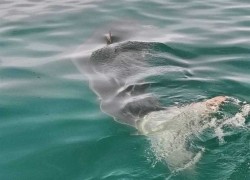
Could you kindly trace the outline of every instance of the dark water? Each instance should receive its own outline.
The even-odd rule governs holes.
[[[249,72],[250,66],[250,6],[248,1],[225,0],[191,1],[130,1],[95,1],[63,0],[59,1],[3,0],[0,3],[0,122],[0,179],[6,180],[49,179],[151,179],[212,179],[245,180],[250,179],[250,144],[249,117],[246,116],[244,121],[238,118],[230,120],[244,105],[250,102],[249,94],[250,90]],[[119,87],[140,83],[148,85],[145,89],[138,91],[139,95],[150,94],[154,102],[164,107],[175,106],[182,106],[221,95],[230,96],[235,103],[225,106],[221,113],[216,128],[207,128],[199,134],[198,138],[191,139],[191,144],[202,149],[202,154],[190,167],[178,170],[169,166],[174,160],[160,158],[155,142],[177,143],[163,134],[164,141],[160,141],[158,136],[146,136],[136,129],[127,116],[117,117],[120,113],[114,114],[103,107],[104,98],[111,94],[113,88],[100,92],[110,92],[105,96],[101,96],[89,82],[95,78],[116,77],[125,70],[131,71],[128,79],[118,78]],[[100,48],[106,47],[104,36],[110,29],[117,40],[110,48],[119,47],[121,43],[130,41],[155,45],[142,49],[132,48],[126,52],[118,53],[118,59],[124,61],[131,60],[129,66],[116,64],[111,71],[109,66],[100,75],[100,71],[95,71],[99,76],[91,76],[96,73],[89,74],[89,66],[84,66],[93,52]],[[177,129],[183,135],[193,136],[193,131],[183,131],[186,124],[184,122],[173,129],[173,136]],[[133,59],[139,59],[142,64],[136,64],[138,68],[134,69]],[[102,104],[102,108],[105,112],[100,111],[100,100]],[[133,118],[140,112],[134,111]],[[123,103],[129,99],[119,99]],[[130,67],[119,71],[121,67]],[[190,148],[189,152],[197,150]],[[116,116],[116,122],[112,116]]]

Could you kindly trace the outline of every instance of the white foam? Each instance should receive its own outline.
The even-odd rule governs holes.
[[[244,104],[241,110],[242,115],[246,117],[247,116],[249,115],[250,111],[250,105],[248,104]]]
[[[166,161],[168,165],[171,169],[175,170],[179,168],[186,168],[194,164],[202,155],[201,150],[195,153],[187,150],[187,144],[190,137],[194,134],[199,134],[203,129],[208,127],[208,122],[206,122],[206,116],[204,115],[208,109],[206,107],[203,102],[194,104],[182,107],[173,107],[163,111],[158,111],[150,113],[144,117],[142,121],[138,123],[138,128],[142,133],[147,135],[150,138],[153,152],[155,153],[158,160],[162,160]]]
[[[216,135],[218,139],[220,144],[224,144],[225,143],[224,136],[225,135],[223,131],[220,127],[218,127],[214,129],[215,135]]]
[[[223,114],[223,110],[219,112],[222,114],[222,118],[218,119],[211,116],[213,110],[208,108],[205,103],[201,102],[181,107],[172,107],[165,110],[153,112],[150,113],[137,123],[137,127],[141,133],[147,135],[150,140],[152,150],[158,161],[165,161],[171,170],[174,172],[188,168],[193,166],[200,160],[205,149],[204,147],[198,147],[192,144],[192,138],[201,134],[205,129],[210,128],[214,129],[214,134],[218,139],[220,144],[225,143],[224,138],[225,134],[224,129],[227,125],[236,128],[245,126],[245,118],[250,112],[250,104],[243,104],[240,109],[240,111],[230,116],[226,113]],[[242,102],[235,98],[231,98],[231,103],[238,105]]]
[[[219,126],[222,127],[226,125],[229,125],[237,127],[243,127],[245,124],[246,119],[245,119],[249,114],[250,110],[250,106],[249,104],[246,104],[242,105],[242,106],[240,110],[241,111],[237,113],[233,116],[229,118],[224,119],[224,122]]]

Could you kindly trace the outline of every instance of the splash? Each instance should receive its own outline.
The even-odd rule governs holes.
[[[138,121],[137,127],[141,133],[147,136],[151,143],[151,148],[155,155],[158,161],[166,162],[170,170],[174,172],[189,168],[196,164],[200,160],[205,149],[205,147],[198,146],[193,139],[200,136],[205,130],[209,129],[213,130],[213,134],[217,137],[220,143],[225,143],[223,138],[226,132],[226,127],[236,128],[245,127],[245,119],[248,115],[250,111],[250,104],[242,104],[240,100],[234,101],[228,97],[226,102],[221,106],[217,108],[212,108],[206,105],[210,100],[180,107],[171,107],[166,110],[156,112],[152,112],[147,115],[141,120]],[[230,113],[226,106],[234,107],[234,110],[239,110],[234,114]]]

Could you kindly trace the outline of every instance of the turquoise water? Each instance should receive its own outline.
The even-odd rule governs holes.
[[[226,95],[246,103],[250,103],[250,77],[249,73],[250,65],[250,7],[248,1],[225,0],[189,1],[166,1],[162,0],[152,1],[93,1],[67,0],[43,1],[19,0],[21,1],[3,0],[0,4],[0,122],[0,179],[7,180],[20,180],[35,179],[39,180],[70,179],[78,180],[87,179],[195,179],[212,179],[245,180],[250,179],[250,146],[249,117],[239,126],[226,126],[222,137],[208,129],[201,133],[192,143],[205,149],[202,155],[194,165],[182,170],[174,170],[169,165],[169,161],[160,160],[152,145],[152,138],[142,134],[134,127],[114,120],[112,116],[100,110],[100,99],[89,85],[89,79],[81,62],[86,60],[93,51],[106,46],[104,34],[111,30],[120,42],[132,41],[149,42],[157,43],[149,54],[149,59],[157,60],[149,66],[160,66],[167,70],[160,73],[154,73],[145,77],[145,81],[152,82],[147,91],[153,93],[164,106],[184,105],[222,95]],[[130,58],[137,57],[139,50],[128,55]],[[223,113],[233,114],[233,107]]]

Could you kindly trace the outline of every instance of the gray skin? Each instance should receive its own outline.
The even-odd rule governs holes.
[[[144,53],[150,51],[155,43],[135,42],[128,41],[128,42],[113,44],[97,50],[93,52],[87,64],[85,64],[85,68],[88,74],[88,77],[91,87],[99,97],[101,102],[101,109],[106,113],[112,116],[120,122],[130,125],[135,126],[135,120],[144,116],[150,112],[164,109],[159,103],[156,97],[149,93],[147,93],[147,89],[150,85],[150,83],[146,83],[143,78],[138,78],[139,75],[146,76],[142,75],[149,66],[149,65],[145,60]]]
[[[94,92],[99,96],[101,103],[101,109],[106,113],[114,117],[118,121],[132,126],[136,126],[136,121],[153,111],[157,111],[167,109],[161,105],[158,100],[154,95],[147,92],[148,87],[150,87],[151,83],[145,82],[145,78],[149,76],[147,70],[151,68],[145,56],[145,53],[152,51],[156,43],[129,41],[120,43],[110,44],[115,40],[110,31],[106,36],[107,43],[108,45],[93,52],[87,62],[83,65],[88,77],[90,85]],[[216,106],[220,104],[224,101],[224,97],[222,102],[216,103],[212,103]]]

